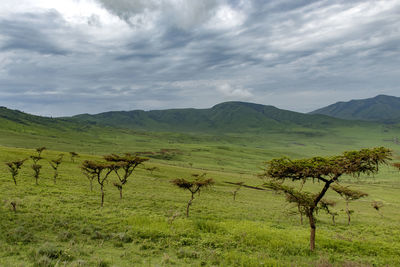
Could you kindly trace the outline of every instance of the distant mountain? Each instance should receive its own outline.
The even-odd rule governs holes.
[[[351,125],[349,122],[322,115],[313,115],[300,113],[279,109],[275,107],[243,102],[232,101],[219,104],[207,109],[175,109],[146,111],[140,110],[107,112],[94,115],[84,114],[75,116],[69,119],[77,122],[94,124],[98,125],[141,130],[158,131],[209,132],[246,132],[304,128],[322,129],[340,125]]]
[[[328,106],[311,112],[310,114],[321,114],[343,119],[352,120],[361,120],[382,122],[391,123],[395,123],[400,122],[400,97],[389,96],[385,95],[379,95],[373,98],[357,100],[352,100],[348,102],[338,102],[334,104]]]

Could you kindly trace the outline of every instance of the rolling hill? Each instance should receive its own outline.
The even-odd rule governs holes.
[[[379,95],[373,98],[356,100],[352,100],[348,102],[339,102],[320,109],[314,111],[309,114],[321,114],[338,118],[350,120],[358,120],[373,121],[389,123],[396,123],[400,122],[400,97],[397,97],[385,95]]]
[[[321,129],[329,127],[342,126],[353,124],[347,121],[333,118],[323,115],[305,114],[284,110],[271,106],[242,102],[235,102],[227,102],[216,105],[208,109],[177,109],[145,111],[141,110],[107,112],[94,115],[84,114],[75,116],[68,119],[76,122],[140,130],[158,131],[189,132],[243,132],[266,131],[273,131],[286,129],[303,128]]]

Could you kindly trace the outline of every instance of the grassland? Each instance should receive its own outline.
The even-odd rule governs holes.
[[[57,158],[58,153],[66,153],[65,161],[60,168],[60,176],[56,185],[52,180],[52,169],[44,159],[41,163],[44,167],[38,186],[35,185],[30,162],[26,163],[18,179],[18,186],[14,185],[5,165],[0,163],[0,266],[167,266],[173,265],[214,266],[400,266],[400,174],[386,166],[374,177],[356,179],[344,177],[344,184],[369,193],[368,197],[350,204],[355,211],[350,227],[346,225],[346,217],[343,211],[344,205],[339,196],[331,193],[329,198],[339,201],[335,209],[340,213],[336,227],[332,225],[330,216],[322,213],[318,214],[316,253],[311,253],[308,248],[309,229],[307,224],[301,225],[298,216],[292,214],[294,209],[284,201],[284,197],[269,191],[259,191],[242,188],[238,193],[237,200],[233,201],[232,193],[235,187],[225,183],[243,181],[251,185],[259,185],[263,183],[256,175],[266,160],[284,155],[296,158],[318,155],[332,155],[346,150],[383,145],[394,149],[396,158],[400,149],[393,139],[400,135],[399,129],[386,127],[368,128],[354,126],[325,131],[307,131],[303,129],[262,134],[194,134],[137,132],[132,130],[93,127],[76,131],[70,127],[57,130],[46,128],[3,128],[0,132],[0,162],[26,158],[35,153],[33,148],[44,145],[50,149],[43,153],[46,160]],[[160,169],[151,174],[143,166],[137,169],[124,190],[124,198],[120,201],[118,190],[111,185],[116,176],[111,176],[106,188],[105,207],[100,209],[100,193],[97,185],[91,193],[88,181],[78,168],[83,159],[100,159],[103,154],[117,152],[157,151],[168,148],[170,152],[165,157],[151,158],[146,167],[156,166]],[[171,185],[170,180],[203,172],[215,179],[216,185],[207,191],[203,191],[193,204],[190,218],[184,218],[185,206],[190,194]],[[370,206],[373,200],[384,202],[381,215]],[[70,151],[77,151],[82,155],[74,164],[66,155]],[[17,201],[17,213],[11,210],[10,201]],[[308,190],[313,190],[319,184],[310,184]]]

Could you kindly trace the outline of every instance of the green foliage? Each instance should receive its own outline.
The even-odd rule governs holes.
[[[323,180],[333,177],[337,178],[345,174],[358,176],[361,174],[365,174],[369,175],[375,173],[379,170],[379,165],[387,162],[390,158],[392,154],[391,150],[383,147],[377,147],[379,148],[367,149],[362,149],[358,151],[348,151],[339,156],[327,157],[315,157],[307,159],[292,160],[288,158],[281,158],[272,160],[268,162],[268,167],[265,171],[265,176],[282,180],[289,179],[293,180],[316,179]]]
[[[351,188],[344,186],[339,185],[341,184],[335,184],[331,186],[332,189],[340,195],[347,201],[360,199],[360,198],[368,196],[368,194],[364,192],[358,190],[350,189]]]

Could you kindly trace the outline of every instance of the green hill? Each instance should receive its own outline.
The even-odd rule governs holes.
[[[130,111],[108,112],[92,115],[86,114],[74,116],[71,120],[78,122],[95,124],[99,125],[140,130],[158,131],[189,132],[247,132],[276,131],[300,128],[306,128],[319,129],[329,127],[351,125],[346,121],[337,119],[322,115],[315,115],[305,114],[279,109],[275,107],[243,102],[227,102],[216,105],[209,109],[176,109],[147,111],[139,110]]]
[[[321,114],[343,119],[354,120],[359,120],[374,121],[390,123],[396,123],[400,122],[400,97],[389,96],[385,95],[379,95],[373,98],[357,100],[352,100],[348,102],[339,102],[320,109],[314,111],[309,114]]]

